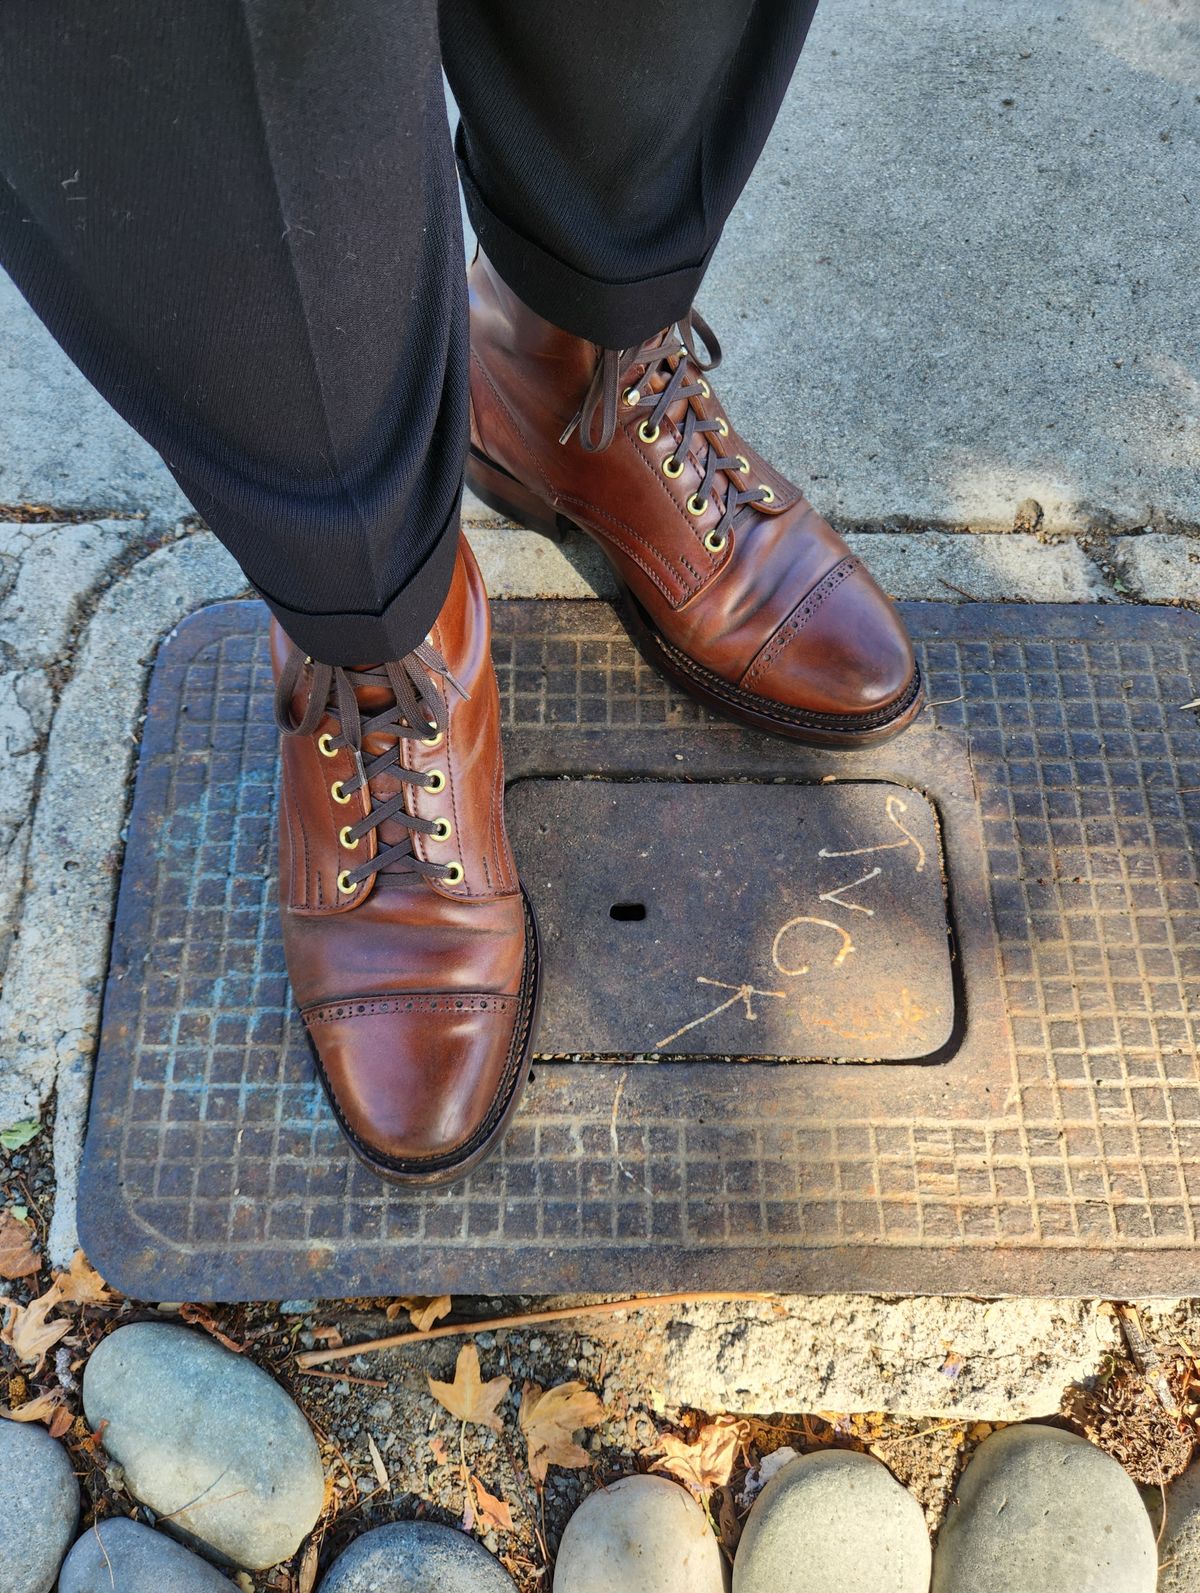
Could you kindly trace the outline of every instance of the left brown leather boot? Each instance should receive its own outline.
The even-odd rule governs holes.
[[[794,487],[739,437],[703,373],[716,365],[720,350],[697,314],[625,352],[600,349],[549,324],[519,300],[480,253],[470,271],[472,441],[466,481],[481,499],[510,518],[552,534],[574,525],[598,541],[624,588],[623,619],[646,659],[706,706],[727,717],[810,745],[855,748],[885,740],[910,724],[922,706],[922,686],[911,646],[896,609],[855,555]],[[698,329],[710,357],[701,359],[692,328]]]
[[[277,717],[283,731],[279,890],[287,970],[334,1114],[360,1159],[383,1177],[413,1186],[445,1183],[463,1176],[496,1146],[516,1106],[529,1071],[539,992],[539,948],[533,912],[519,881],[505,830],[498,691],[490,653],[490,618],[482,579],[466,541],[461,540],[449,594],[426,642],[404,659],[350,670],[306,660],[275,623],[271,626]]]

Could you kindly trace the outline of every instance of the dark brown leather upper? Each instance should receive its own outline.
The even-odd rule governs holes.
[[[665,640],[737,692],[832,720],[885,719],[892,708],[916,696],[912,648],[896,610],[858,558],[789,481],[737,435],[714,391],[677,401],[668,411],[656,440],[646,442],[638,433],[646,413],[621,405],[614,439],[604,451],[586,451],[577,425],[565,443],[560,440],[578,413],[602,352],[594,345],[557,329],[521,303],[480,254],[469,272],[472,346],[471,389],[473,446],[532,493],[599,539],[622,580]],[[730,471],[740,489],[763,485],[774,498],[741,508],[721,550],[709,551],[704,538],[722,521],[722,475],[699,517],[684,507],[703,478],[705,437],[697,438],[677,478],[664,474],[664,461],[673,462],[687,405],[729,427],[721,452],[740,455],[748,469]],[[646,391],[645,366],[626,371],[625,381]],[[663,392],[668,376],[661,372],[649,381]]]
[[[289,975],[336,1108],[356,1146],[384,1170],[413,1173],[466,1159],[493,1131],[523,1057],[531,1020],[532,932],[505,829],[498,693],[490,655],[490,624],[484,584],[470,549],[462,539],[448,598],[429,636],[457,685],[445,682],[446,722],[440,741],[427,747],[417,733],[401,741],[401,766],[424,775],[444,774],[445,787],[437,793],[388,773],[341,804],[332,793],[352,781],[357,763],[351,748],[327,751],[340,723],[329,708],[313,734],[284,736],[280,836],[282,923]],[[462,866],[462,883],[385,869],[345,892],[337,878],[406,835],[417,858]],[[404,790],[406,812],[451,823],[447,840],[411,831],[393,818],[348,847],[347,828],[396,790]],[[278,626],[272,626],[273,659],[278,676],[290,645]],[[363,745],[364,762],[386,749],[387,737],[367,735]],[[297,721],[303,712],[303,680],[292,703]],[[365,717],[380,706],[357,693]]]

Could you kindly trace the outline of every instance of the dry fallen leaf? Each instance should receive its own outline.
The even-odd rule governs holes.
[[[0,1278],[15,1279],[30,1276],[40,1269],[40,1259],[32,1244],[33,1233],[30,1227],[7,1211],[0,1215]]]
[[[319,1546],[316,1539],[310,1538],[301,1561],[297,1582],[297,1593],[311,1593],[316,1583],[319,1555]]]
[[[728,1482],[748,1430],[748,1424],[742,1419],[724,1416],[701,1428],[694,1442],[689,1443],[671,1434],[660,1434],[660,1442],[665,1455],[653,1465],[652,1470],[668,1473],[704,1502],[715,1488],[722,1487]]]
[[[429,1447],[433,1460],[439,1465],[447,1463],[449,1456],[445,1441],[441,1438],[436,1436],[429,1439]]]
[[[478,1477],[471,1474],[470,1480],[474,1487],[477,1522],[483,1530],[497,1530],[509,1532],[514,1531],[511,1508],[506,1501],[491,1494],[484,1486]]]
[[[74,1423],[74,1418],[69,1408],[65,1404],[59,1406],[53,1414],[48,1424],[49,1435],[53,1438],[60,1439],[70,1430]]]
[[[390,1320],[394,1320],[406,1310],[415,1331],[425,1332],[449,1313],[452,1307],[452,1298],[448,1294],[435,1297],[421,1296],[397,1298],[386,1307],[386,1315]]]
[[[390,1489],[390,1479],[387,1469],[373,1435],[367,1434],[368,1447],[376,1477],[381,1488],[386,1491]]]
[[[0,1406],[0,1418],[20,1422],[49,1421],[57,1410],[63,1408],[63,1395],[59,1389],[37,1395],[13,1410]]]
[[[519,1425],[526,1438],[531,1477],[537,1484],[544,1482],[549,1464],[575,1469],[589,1464],[587,1452],[574,1442],[574,1433],[581,1429],[595,1427],[605,1419],[605,1409],[599,1397],[579,1382],[569,1382],[543,1392],[537,1384],[525,1383],[519,1414]]]
[[[504,1376],[494,1378],[485,1384],[481,1382],[478,1351],[473,1344],[467,1344],[459,1353],[453,1382],[447,1383],[428,1378],[430,1393],[449,1412],[465,1422],[486,1426],[497,1432],[502,1430],[502,1420],[496,1409],[511,1388],[511,1380]]]
[[[0,1307],[10,1307],[9,1319],[0,1330],[0,1342],[9,1345],[21,1361],[34,1366],[35,1374],[40,1371],[47,1353],[70,1329],[70,1323],[63,1320],[47,1321],[49,1313],[59,1302],[58,1286],[52,1285],[45,1293],[26,1307],[7,1297],[0,1297]]]
[[[238,1354],[244,1353],[246,1346],[235,1341],[220,1328],[212,1314],[206,1307],[197,1303],[184,1302],[179,1306],[179,1314],[183,1320],[191,1325],[199,1326],[231,1351]]]
[[[62,1299],[78,1305],[106,1305],[114,1303],[115,1297],[98,1273],[89,1264],[82,1250],[77,1250],[74,1255],[68,1269],[56,1276],[54,1282]]]

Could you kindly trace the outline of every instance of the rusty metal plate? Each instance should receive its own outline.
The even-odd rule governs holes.
[[[223,603],[192,616],[163,645],[153,674],[117,915],[81,1188],[81,1225],[88,1254],[118,1286],[138,1298],[275,1298],[293,1295],[749,1287],[824,1290],[1198,1294],[1200,1290],[1200,1016],[1200,727],[1188,704],[1200,677],[1200,619],[1181,610],[1113,606],[908,605],[933,705],[910,731],[882,748],[851,754],[812,753],[709,718],[644,667],[601,602],[494,604],[495,645],[514,818],[525,781],[691,782],[754,794],[783,781],[786,799],[827,779],[917,793],[938,818],[944,885],[954,971],[953,1031],[933,1062],[541,1061],[502,1150],[459,1187],[418,1195],[387,1188],[349,1156],[316,1083],[282,968],[273,881],[275,756],[263,608]],[[679,946],[679,994],[654,1039],[698,1015],[696,975],[756,983],[746,965],[697,966],[686,935]],[[733,1004],[730,1055],[753,1055],[761,1023]],[[538,891],[540,843],[522,828],[520,862]],[[580,846],[601,870],[616,839],[606,828]],[[811,961],[808,947],[786,946],[784,963]]]
[[[760,782],[518,780],[507,793],[512,836],[538,916],[546,960],[539,1052],[610,1059],[640,1056],[868,1061],[932,1059],[948,1045],[954,1029],[955,997],[936,810],[922,793],[888,782]]]

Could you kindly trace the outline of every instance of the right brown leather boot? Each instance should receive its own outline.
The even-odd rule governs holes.
[[[498,692],[490,654],[490,619],[483,581],[467,543],[462,539],[448,597],[426,642],[402,660],[354,669],[335,668],[306,659],[275,623],[271,628],[277,716],[283,735],[280,827],[281,909],[287,967],[322,1081],[339,1123],[359,1157],[380,1176],[408,1185],[442,1184],[463,1176],[496,1146],[516,1106],[529,1070],[539,995],[539,948],[534,914],[520,884],[505,830]]]

